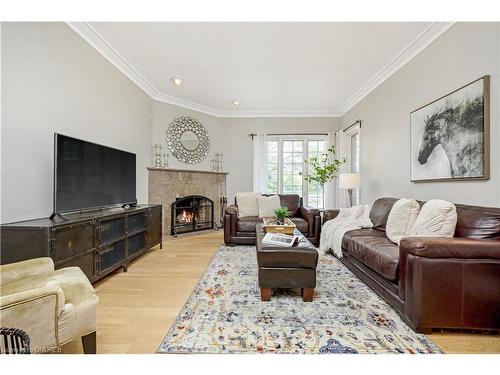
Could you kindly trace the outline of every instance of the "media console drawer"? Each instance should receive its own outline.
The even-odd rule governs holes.
[[[55,262],[70,258],[94,248],[94,226],[92,221],[85,222],[66,226],[52,228],[50,238],[50,253]]]
[[[141,213],[139,214],[129,215],[127,218],[127,234],[131,234],[139,232],[144,230],[146,223],[145,225],[146,220],[145,213]]]
[[[122,239],[125,235],[125,218],[123,217],[113,219],[109,220],[101,220],[99,227],[99,241],[101,244],[105,244],[113,242]]]
[[[93,281],[95,274],[95,251],[92,251],[87,254],[74,258],[66,262],[59,263],[55,265],[55,269],[59,269],[67,267],[79,267],[87,277],[91,281]]]
[[[99,249],[99,273],[104,272],[116,265],[121,263],[126,257],[125,246],[125,240],[116,242],[112,245]]]

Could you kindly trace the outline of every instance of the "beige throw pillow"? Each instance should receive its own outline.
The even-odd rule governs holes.
[[[400,199],[395,202],[389,214],[386,226],[386,234],[390,241],[398,245],[403,237],[407,237],[409,235],[413,228],[420,211],[420,207],[417,201],[413,199]]]
[[[280,199],[278,195],[267,196],[261,196],[257,198],[258,202],[259,216],[260,218],[267,217],[276,217],[275,212],[276,209],[281,207]]]
[[[411,232],[411,236],[434,237],[453,237],[457,221],[457,214],[455,205],[444,200],[434,199],[426,202],[421,209],[413,228]]]
[[[240,218],[249,217],[255,217],[259,216],[259,208],[257,198],[261,196],[261,193],[251,192],[236,193],[236,201],[238,206],[239,216]]]

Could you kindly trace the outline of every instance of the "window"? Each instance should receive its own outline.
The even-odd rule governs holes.
[[[320,184],[316,182],[311,182],[313,183],[308,183],[307,190],[307,204],[312,207],[317,208],[323,209],[323,193],[322,188]],[[308,140],[308,158],[315,157],[320,158],[321,154],[325,152],[325,140]]]
[[[283,154],[282,177],[282,187],[281,191],[285,194],[297,194],[302,195],[303,189],[303,183],[301,174],[303,170],[303,141],[293,141],[283,140]]]
[[[326,143],[324,137],[318,136],[293,138],[285,137],[272,137],[268,137],[266,146],[267,154],[267,189],[269,193],[297,194],[303,197],[304,204],[317,208],[323,208],[323,193],[320,185],[316,183],[306,183],[301,173],[307,173],[308,164],[304,161],[314,156],[319,157],[325,150]]]

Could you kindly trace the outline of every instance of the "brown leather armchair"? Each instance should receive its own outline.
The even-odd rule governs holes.
[[[296,225],[298,230],[314,244],[318,246],[319,242],[321,229],[321,218],[319,210],[303,206],[301,196],[293,194],[287,195],[279,194],[281,206],[287,207],[291,214],[290,218]],[[227,207],[225,211],[224,220],[224,240],[226,245],[255,245],[256,241],[256,224],[262,223],[262,219],[257,217],[251,217],[239,218],[237,202],[235,200],[235,204]]]
[[[457,223],[454,238],[407,237],[402,239],[399,247],[388,240],[385,233],[387,218],[396,198],[381,198],[374,202],[370,214],[374,228],[349,231],[344,236],[342,242],[343,256],[340,260],[363,281],[394,307],[414,330],[427,333],[433,329],[475,329],[500,330],[500,208],[492,208],[457,204]],[[325,220],[332,219],[338,214],[338,210],[331,210],[324,213]]]

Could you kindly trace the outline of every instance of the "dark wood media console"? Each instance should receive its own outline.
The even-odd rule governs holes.
[[[118,268],[122,267],[126,270],[131,260],[139,256],[157,244],[162,244],[162,205],[140,205],[130,208],[112,208],[64,215],[53,219],[45,218],[1,225],[0,265],[40,257],[50,256],[54,261],[56,269],[65,267],[76,266],[80,267],[90,281],[94,282]]]

